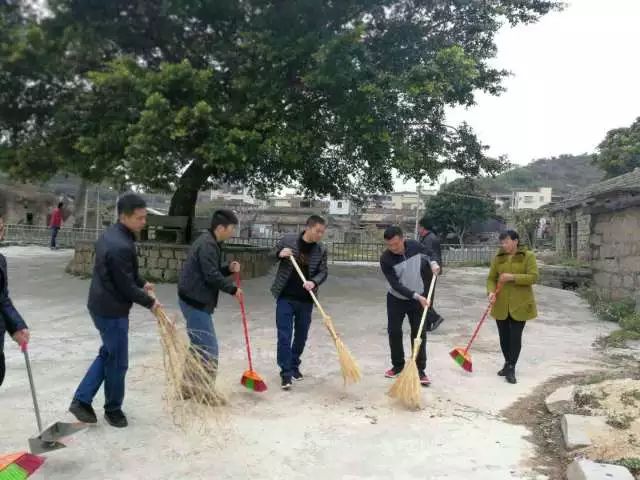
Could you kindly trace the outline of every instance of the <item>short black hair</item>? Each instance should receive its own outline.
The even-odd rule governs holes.
[[[63,202],[59,202],[58,204],[58,208],[63,208],[64,204]]]
[[[123,214],[129,216],[133,214],[136,209],[141,209],[146,208],[146,201],[140,196],[134,193],[126,193],[118,198],[117,205],[117,212],[119,216]]]
[[[384,234],[384,239],[386,240],[390,240],[395,237],[397,236],[402,237],[403,235],[403,230],[398,226],[390,226],[385,229]]]
[[[419,221],[419,226],[420,226],[427,230],[431,230],[433,229],[431,223],[427,218],[428,217],[422,217]]]
[[[324,225],[326,225],[326,220],[322,217],[318,215],[312,215],[307,219],[306,224],[306,226],[309,227],[314,227],[314,226],[319,224]]]
[[[514,230],[510,229],[500,233],[499,238],[500,241],[504,240],[507,238],[509,238],[514,241],[516,240],[520,240],[519,234]]]
[[[219,226],[227,227],[230,225],[238,225],[239,222],[237,217],[233,211],[225,209],[215,210],[212,216],[211,223],[211,230],[214,231]]]

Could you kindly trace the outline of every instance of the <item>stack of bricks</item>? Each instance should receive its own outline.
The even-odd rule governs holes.
[[[147,280],[157,282],[176,283],[189,249],[189,245],[141,243],[138,246],[138,258],[140,275]],[[247,279],[262,276],[268,273],[275,261],[271,256],[269,248],[238,245],[229,245],[224,248],[225,259],[229,261],[236,260],[242,264],[243,278]],[[88,276],[92,275],[95,254],[93,241],[80,241],[76,243],[74,256],[67,268],[68,273],[81,276]]]

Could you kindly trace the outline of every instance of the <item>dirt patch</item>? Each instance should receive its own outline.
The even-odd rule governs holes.
[[[565,450],[560,425],[561,416],[549,413],[545,405],[545,399],[556,390],[564,386],[579,385],[577,400],[578,408],[585,412],[596,411],[614,400],[610,399],[612,391],[606,395],[601,391],[586,386],[605,383],[629,376],[629,366],[613,371],[605,371],[587,372],[554,378],[537,387],[532,394],[522,398],[501,413],[509,423],[527,427],[531,433],[526,439],[537,446],[532,466],[536,472],[547,476],[549,480],[564,480],[567,467],[577,453]],[[618,451],[605,450],[588,452],[587,457],[595,459],[617,459],[639,456],[626,454],[621,449],[626,445],[621,445]],[[621,442],[629,443],[629,430],[618,430],[626,438]],[[622,390],[615,401],[623,406]],[[631,396],[639,407],[640,400],[635,400],[635,394],[631,393],[624,398]],[[634,373],[632,382],[640,379],[640,374]],[[637,362],[632,370],[637,372]],[[640,434],[636,434],[637,438],[640,445]]]

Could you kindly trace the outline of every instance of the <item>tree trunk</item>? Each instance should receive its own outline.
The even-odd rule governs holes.
[[[207,180],[209,173],[205,167],[197,161],[193,161],[183,174],[178,183],[177,188],[171,199],[169,211],[169,216],[185,216],[189,217],[185,233],[185,240],[188,244],[191,240],[193,219],[195,216],[195,209],[198,197],[198,193]]]
[[[74,209],[73,213],[74,217],[74,222],[73,226],[76,228],[82,228],[83,224],[84,211],[85,205],[85,200],[87,192],[87,187],[88,185],[86,179],[81,179],[80,185],[78,186],[74,200]]]

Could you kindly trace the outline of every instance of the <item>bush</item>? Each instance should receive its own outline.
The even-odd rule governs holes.
[[[622,318],[619,323],[622,328],[627,331],[638,333],[640,333],[640,313],[634,312]]]
[[[594,310],[600,319],[621,324],[626,317],[633,316],[635,311],[635,301],[628,299],[608,302],[602,302],[597,305]]]

